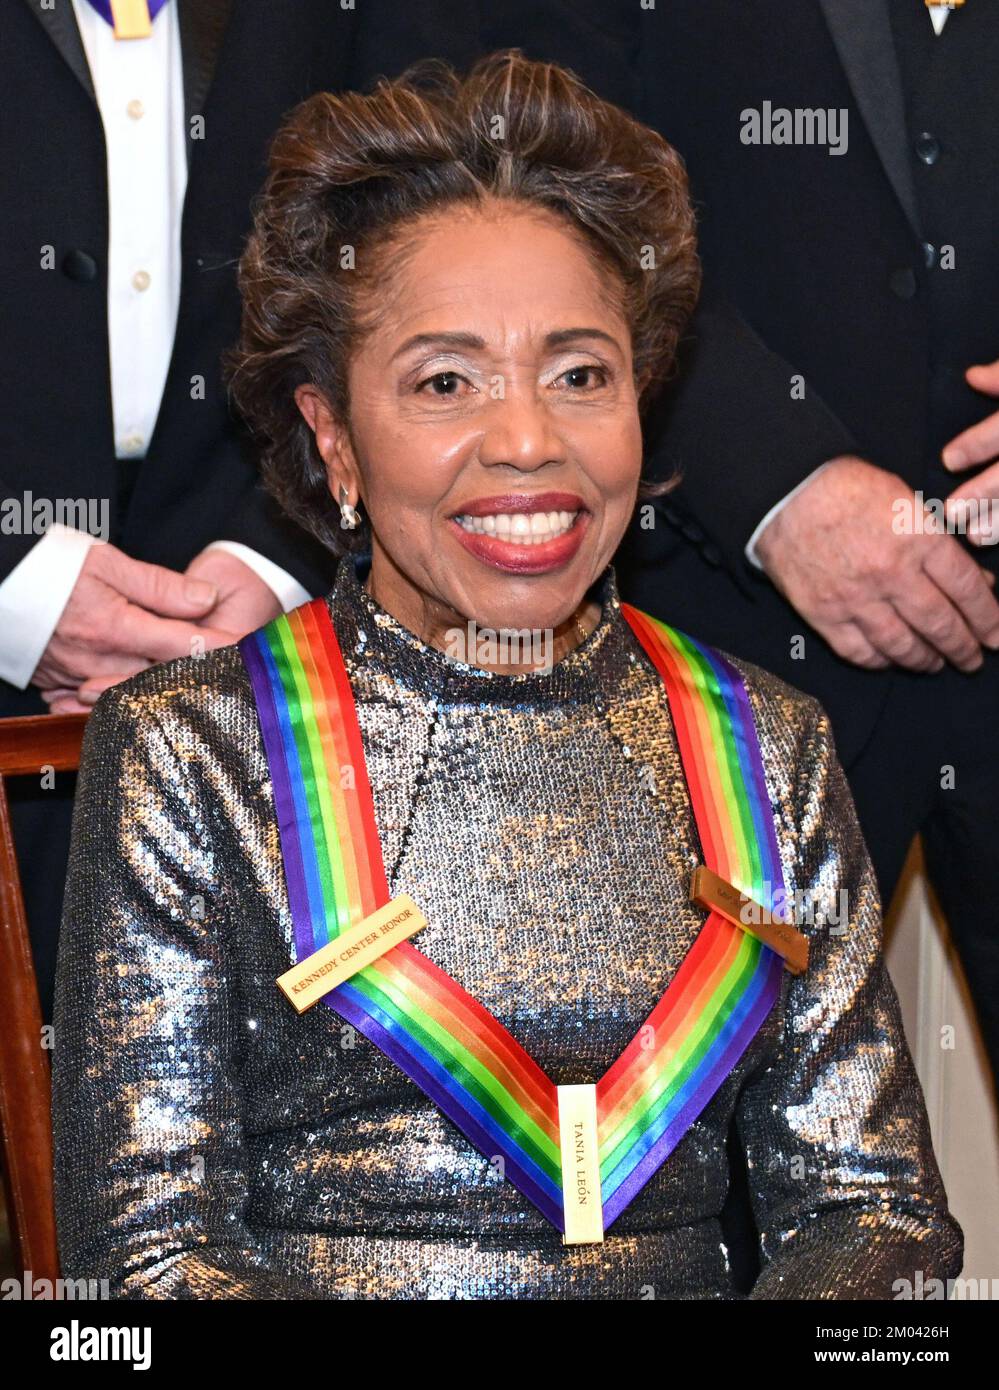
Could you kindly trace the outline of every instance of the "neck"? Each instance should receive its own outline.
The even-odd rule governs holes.
[[[364,587],[376,603],[425,643],[453,658],[493,673],[511,675],[547,671],[584,641],[600,620],[601,604],[585,597],[554,628],[540,631],[540,642],[503,641],[504,629],[479,628],[474,619],[462,615],[443,602],[414,588],[405,602],[400,601],[395,586],[384,582],[374,559]]]

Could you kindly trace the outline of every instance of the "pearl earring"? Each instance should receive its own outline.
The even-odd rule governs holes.
[[[356,528],[360,520],[357,510],[347,499],[348,495],[346,488],[340,484],[339,495],[339,502],[341,513],[341,527],[345,529],[352,529]]]

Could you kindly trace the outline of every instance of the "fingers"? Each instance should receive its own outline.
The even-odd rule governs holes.
[[[877,651],[855,622],[846,622],[833,625],[823,626],[816,625],[816,628],[838,655],[845,660],[867,669],[883,669],[891,665],[891,660]]]
[[[39,690],[40,697],[50,706],[55,702],[71,698],[75,698],[76,692],[74,688],[68,687],[59,687],[57,688]]]
[[[944,448],[941,455],[944,465],[951,470],[957,471],[994,458],[999,454],[999,411],[954,437]],[[991,364],[977,365],[968,369],[965,375],[968,382],[974,389],[990,395],[999,395],[999,359]]]
[[[857,625],[872,647],[890,662],[911,670],[922,671],[935,671],[941,669],[943,663],[937,651],[924,640],[914,626],[902,616],[892,603],[880,601],[863,606],[857,615]],[[972,650],[978,652],[978,645],[972,638]]]
[[[999,464],[994,464],[953,490],[946,502],[948,522],[961,530],[971,542],[978,545],[999,543]]]
[[[981,567],[953,537],[938,535],[926,538],[930,543],[924,548],[923,571],[958,610],[976,640],[993,650],[999,648],[999,605]],[[955,662],[962,669],[974,669],[960,662]]]
[[[195,624],[157,615],[133,604],[128,604],[123,610],[117,634],[117,666],[122,667],[122,653],[144,657],[157,662],[197,654],[214,648],[231,644],[239,638],[227,630],[199,626]],[[94,674],[107,674],[103,671]]]
[[[49,703],[49,713],[56,715],[65,714],[89,714],[91,707],[80,702],[71,695],[63,695]]]
[[[238,635],[226,629],[210,627],[157,616],[116,596],[112,607],[102,615],[92,612],[85,615],[82,630],[54,635],[46,652],[46,666],[35,675],[34,683],[43,689],[72,694],[79,701],[79,687],[85,683],[102,682],[91,686],[98,692],[150,666],[153,662],[197,655],[217,647],[229,645],[238,640]]]
[[[107,655],[93,656],[88,663],[92,673],[77,687],[63,687],[40,690],[41,697],[54,713],[73,713],[88,712],[104,691],[153,665],[153,660],[126,655],[119,651]],[[194,642],[174,655],[191,655],[193,650],[207,650],[211,647],[231,644],[235,640],[232,634],[224,631],[189,627],[178,623],[176,627],[193,634]]]
[[[103,579],[134,604],[168,618],[193,619],[203,617],[218,600],[218,589],[214,583],[176,572],[165,567],[136,560],[111,547],[102,547],[105,553],[97,568]]]
[[[974,389],[991,394],[999,394],[999,358],[991,363],[974,365],[968,368],[965,374],[967,380]]]
[[[67,687],[57,687],[40,690],[41,697],[50,708],[50,712],[67,713],[88,712],[106,689],[123,681],[142,670],[146,669],[153,664],[145,660],[131,663],[114,673],[90,677],[77,688]]]
[[[932,648],[938,659],[938,665],[932,669],[938,669],[945,659],[961,669],[976,669],[981,663],[981,650],[979,640],[971,630],[960,612],[938,586],[924,574],[914,575],[905,592],[894,596],[893,605],[901,618],[919,633],[923,640]]]
[[[100,641],[95,637],[88,640],[79,637],[71,639],[54,638],[48,650],[45,689],[66,689],[75,695],[81,682],[95,677],[110,676],[122,679],[152,664],[142,654],[126,649],[121,644],[124,626],[120,618],[124,605],[119,605],[117,622]],[[178,654],[189,654],[184,650]]]
[[[102,693],[112,686],[118,684],[152,665],[148,660],[135,663],[131,663],[117,672],[88,678],[75,693],[77,701],[88,708],[92,707]]]

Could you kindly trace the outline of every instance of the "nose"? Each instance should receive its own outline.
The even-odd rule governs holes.
[[[533,471],[550,463],[562,462],[566,457],[565,445],[550,411],[536,389],[512,387],[508,381],[500,393],[490,401],[479,451],[481,462],[486,465],[508,465],[522,471]]]

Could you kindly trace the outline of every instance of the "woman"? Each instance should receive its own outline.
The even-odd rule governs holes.
[[[930,1147],[925,1110],[880,952],[877,893],[825,717],[815,703],[747,664],[727,661],[620,604],[610,562],[636,504],[642,463],[639,412],[668,371],[698,288],[692,217],[680,160],[663,141],[556,69],[509,54],[486,60],[463,83],[438,68],[360,96],[310,98],[280,131],[241,271],[244,329],[231,366],[234,397],[261,440],[267,480],[288,511],[343,556],[331,594],[227,649],[153,668],[102,696],[87,732],[59,969],[54,1108],[58,1219],[65,1274],[108,1278],[117,1296],[147,1298],[736,1298],[717,1221],[729,1182],[724,1138],[735,1115],[748,1163],[763,1264],[752,1298],[889,1298],[896,1280],[956,1275],[962,1249]],[[750,918],[690,901],[691,874],[701,863],[767,909],[786,891],[814,908],[848,901],[849,921],[835,927],[811,911],[778,951],[743,926]],[[331,945],[390,903],[389,918],[427,925],[299,1013],[297,991],[326,990]],[[600,1165],[585,1151],[596,1123]]]

